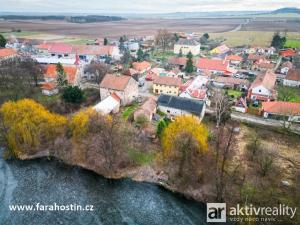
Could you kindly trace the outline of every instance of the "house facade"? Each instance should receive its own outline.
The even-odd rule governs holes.
[[[119,97],[121,101],[121,105],[127,105],[133,102],[138,96],[139,91],[138,90],[138,82],[135,80],[130,76],[120,75],[106,74],[104,78],[100,84],[100,94],[101,100],[103,100],[114,93]]]
[[[192,99],[179,97],[175,96],[167,95],[161,94],[163,95],[160,95],[157,101],[157,105],[159,110],[167,114],[167,115],[176,117],[177,116],[189,115],[198,117],[201,121],[203,119],[205,112],[206,107],[205,102]]]
[[[290,69],[287,74],[283,81],[283,85],[285,86],[296,87],[300,87],[300,69]]]
[[[200,50],[201,44],[195,40],[191,39],[180,39],[176,44],[175,42],[174,49],[174,54],[179,54],[180,52],[184,55],[186,55],[190,52],[195,56],[200,54]]]
[[[176,77],[172,77],[164,76],[166,77],[159,76],[155,78],[153,82],[153,93],[156,94],[166,94],[178,96],[181,83],[181,79]]]
[[[262,105],[263,115],[265,118],[282,120],[291,122],[295,122],[300,123],[300,103],[285,102],[279,101],[276,101],[272,102],[263,102]]]
[[[254,81],[251,85],[248,91],[248,98],[252,100],[253,101],[257,100],[260,101],[267,101],[271,100],[275,98],[275,92],[274,87],[275,89],[276,79],[277,77],[275,73],[269,70],[264,73],[259,75],[258,75]]]

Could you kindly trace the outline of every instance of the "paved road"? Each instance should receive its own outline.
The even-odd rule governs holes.
[[[250,19],[247,19],[246,21],[238,25],[237,27],[230,31],[228,32],[235,32],[240,31],[243,26],[248,24],[250,21]]]
[[[236,112],[232,112],[231,114],[231,118],[238,121],[245,122],[253,124],[261,125],[266,126],[282,128],[283,126],[283,121],[281,121],[270,119],[266,119],[262,117],[255,116],[253,115],[240,113]],[[292,125],[291,130],[294,133],[300,134],[300,125],[294,125],[296,124]],[[210,114],[214,113],[213,109],[209,108],[206,108],[206,113],[208,114]]]

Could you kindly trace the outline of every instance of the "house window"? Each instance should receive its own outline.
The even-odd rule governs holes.
[[[167,113],[170,113],[170,110],[167,110]]]
[[[64,54],[64,57],[68,57],[69,55],[68,54]]]
[[[259,89],[260,94],[261,93],[261,89]]]

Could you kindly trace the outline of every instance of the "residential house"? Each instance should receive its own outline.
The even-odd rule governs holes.
[[[217,76],[213,81],[213,85],[220,88],[229,88],[236,89],[244,91],[248,90],[249,86],[250,86],[250,82],[248,80],[236,78],[230,77],[223,77]]]
[[[233,107],[234,110],[238,112],[246,113],[248,109],[247,102],[246,103],[246,98],[242,97],[240,97],[235,103],[235,105]]]
[[[221,45],[215,48],[210,51],[211,54],[224,54],[230,51],[230,48],[228,47],[224,44]]]
[[[292,62],[288,61],[284,62],[281,66],[281,71],[280,69],[281,74],[287,74],[289,70],[293,68],[293,66]]]
[[[254,64],[252,68],[253,70],[262,71],[270,70],[274,70],[276,65],[273,63],[268,62],[266,63],[262,62],[264,63],[258,63]]]
[[[204,76],[197,76],[195,79],[187,81],[185,84],[181,85],[180,90],[181,92],[179,96],[182,97],[189,98],[197,100],[205,101],[207,105],[210,105],[210,102],[207,96],[207,86],[209,81],[208,77]]]
[[[109,96],[114,93],[121,99],[121,105],[127,105],[133,102],[138,96],[138,82],[131,77],[132,76],[120,75],[106,74],[101,83],[100,84],[100,94],[101,100],[103,100]]]
[[[52,82],[47,82],[49,83],[45,83],[43,84],[41,90],[42,88],[42,94],[46,95],[47,96],[51,96],[55,95],[59,93],[59,91],[56,85],[56,83]]]
[[[69,84],[72,85],[76,85],[77,83],[77,78],[80,74],[80,70],[77,66],[63,65],[64,72],[66,73],[66,78]],[[53,64],[51,64],[46,66],[44,75],[44,79],[46,83],[56,83],[57,77],[58,76],[57,71],[57,66]]]
[[[201,72],[208,71],[212,72],[213,74],[224,75],[230,75],[237,72],[234,69],[229,67],[229,61],[225,60],[214,59],[204,58],[199,58],[196,65],[197,69],[197,72]]]
[[[300,69],[290,69],[287,74],[283,81],[283,85],[285,86],[296,87],[300,87]]]
[[[193,39],[181,39],[176,43],[174,45],[174,54],[179,54],[180,52],[184,55],[186,55],[190,52],[195,56],[200,54],[200,50],[201,44],[195,40]]]
[[[262,74],[258,75],[254,81],[251,85],[248,91],[248,98],[254,101],[256,100],[263,101],[268,101],[276,98],[275,97],[276,93],[274,89],[277,77],[275,73],[269,70]]]
[[[156,112],[157,105],[155,100],[154,97],[149,97],[134,113],[134,120],[136,121],[141,115],[146,117],[148,121],[151,121],[153,116]]]
[[[143,74],[150,70],[151,68],[151,64],[149,62],[145,61],[141,62],[136,62],[132,63],[132,65],[133,69],[137,71],[141,74]]]
[[[159,76],[155,78],[153,82],[153,93],[158,94],[168,94],[178,96],[181,83],[181,79],[176,77],[170,77],[164,76],[166,77]]]
[[[244,59],[240,56],[236,55],[228,55],[227,57],[226,55],[226,60],[230,62],[230,64],[236,66],[240,64],[243,60]]]
[[[172,56],[173,57],[169,57],[168,62],[170,65],[179,69],[182,70],[184,69],[186,65],[187,59],[186,57],[182,57]]]
[[[94,110],[98,112],[106,115],[111,113],[115,113],[119,112],[119,111],[121,100],[117,94],[113,93],[110,95],[102,101],[93,107]]]
[[[285,50],[281,50],[279,53],[280,56],[285,57],[291,57],[297,53],[292,49],[283,49]]]
[[[5,60],[7,59],[16,57],[18,55],[16,50],[12,48],[2,48],[4,49],[0,49],[0,62],[1,60]]]
[[[273,119],[286,120],[284,121],[296,122],[300,123],[300,103],[285,102],[279,101],[274,101],[272,102],[263,102],[262,105],[263,116],[266,118]]]
[[[160,95],[157,101],[158,109],[162,112],[166,113],[167,115],[174,116],[190,115],[195,116],[202,120],[204,116],[206,107],[205,103],[202,101],[187,98],[183,98],[181,97],[162,94],[163,95]]]

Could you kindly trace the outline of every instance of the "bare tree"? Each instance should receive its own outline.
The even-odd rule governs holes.
[[[4,60],[0,62],[0,89],[2,93],[4,93],[6,99],[10,99],[14,100],[18,99],[22,97],[29,97],[35,87],[37,87],[40,80],[42,80],[42,70],[40,66],[39,66],[37,62],[28,57],[17,57],[10,59]]]
[[[164,52],[165,52],[167,48],[171,45],[172,41],[172,34],[166,29],[160,29],[160,31],[159,29],[155,38],[155,41],[156,45],[160,47],[163,51]]]
[[[226,123],[226,122],[230,117],[231,109],[231,104],[229,100],[228,96],[219,89],[216,89],[213,100],[215,107],[214,107],[216,122],[216,127],[218,128],[221,124],[222,123]]]
[[[235,133],[235,129],[238,125],[234,123],[232,123],[227,125],[224,124],[222,127],[218,128],[218,136],[216,142],[216,156],[215,154],[216,162],[216,195],[217,201],[221,202],[225,199],[224,198],[226,191],[227,182],[227,178],[229,175],[227,169],[227,164],[229,164],[236,142]]]
[[[90,65],[88,65],[85,69],[85,73],[88,73],[93,75],[93,78],[90,80],[93,82],[99,84],[107,73],[110,71],[110,66],[108,64],[100,62],[96,62],[92,61]]]

